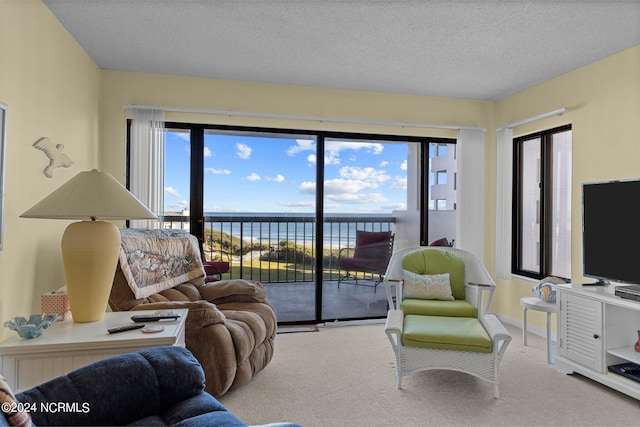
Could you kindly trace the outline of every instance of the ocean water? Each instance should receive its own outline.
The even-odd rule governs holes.
[[[206,221],[205,226],[215,231],[227,233],[243,240],[267,244],[276,244],[287,239],[297,245],[314,245],[316,237],[316,229],[315,218],[313,214],[252,213],[219,213],[205,213]],[[392,215],[368,214],[340,214],[336,215],[325,215],[323,223],[323,245],[327,247],[342,247],[355,245],[356,230],[377,231],[387,231],[391,229],[393,220]]]

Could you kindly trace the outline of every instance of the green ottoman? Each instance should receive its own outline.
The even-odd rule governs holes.
[[[493,349],[493,342],[480,322],[477,318],[412,315],[405,315],[402,337],[402,342],[405,346],[435,349],[486,353],[491,353]]]

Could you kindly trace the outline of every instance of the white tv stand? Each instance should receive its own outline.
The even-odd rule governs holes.
[[[555,369],[559,372],[570,374],[576,372],[635,398],[640,400],[640,383],[608,371],[608,366],[631,362],[640,364],[640,354],[634,350],[634,345],[638,339],[638,331],[640,327],[640,302],[615,296],[615,285],[600,287],[575,287],[569,288],[559,287],[557,291],[558,352],[555,363]]]

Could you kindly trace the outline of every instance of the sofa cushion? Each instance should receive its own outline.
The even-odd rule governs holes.
[[[457,300],[465,300],[465,269],[464,262],[456,255],[446,250],[434,249],[433,248],[414,252],[405,256],[402,262],[402,268],[417,274],[424,275],[428,275],[450,273],[450,282],[453,296]]]
[[[166,425],[175,426],[196,426],[219,427],[242,427],[247,425],[229,411],[217,400],[207,393],[202,393],[198,395],[181,402],[177,405],[161,414],[162,418]]]
[[[35,425],[126,425],[139,419],[159,414],[185,400],[202,393],[204,388],[204,374],[198,362],[188,350],[180,347],[154,347],[139,352],[121,355],[99,361],[81,368],[17,395],[16,398],[22,402],[53,402],[60,401],[60,396],[65,396],[65,402],[83,409],[71,412],[47,412],[39,411],[31,414]],[[112,374],[121,371],[121,376]]]
[[[407,346],[436,349],[488,353],[493,352],[493,343],[486,331],[478,319],[471,318],[433,316],[406,315],[404,319],[404,324],[402,338],[403,345]]]
[[[477,317],[477,308],[468,302],[463,300],[446,301],[440,300],[426,300],[410,298],[411,299],[403,299],[400,307],[405,315],[411,314],[418,315],[436,316],[459,317]]]

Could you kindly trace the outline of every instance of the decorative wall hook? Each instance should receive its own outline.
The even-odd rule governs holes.
[[[64,146],[61,144],[54,145],[52,141],[47,137],[42,137],[33,144],[33,147],[44,152],[45,154],[50,160],[49,164],[45,168],[43,172],[46,177],[52,178],[54,169],[60,167],[70,167],[74,162],[63,152]]]

